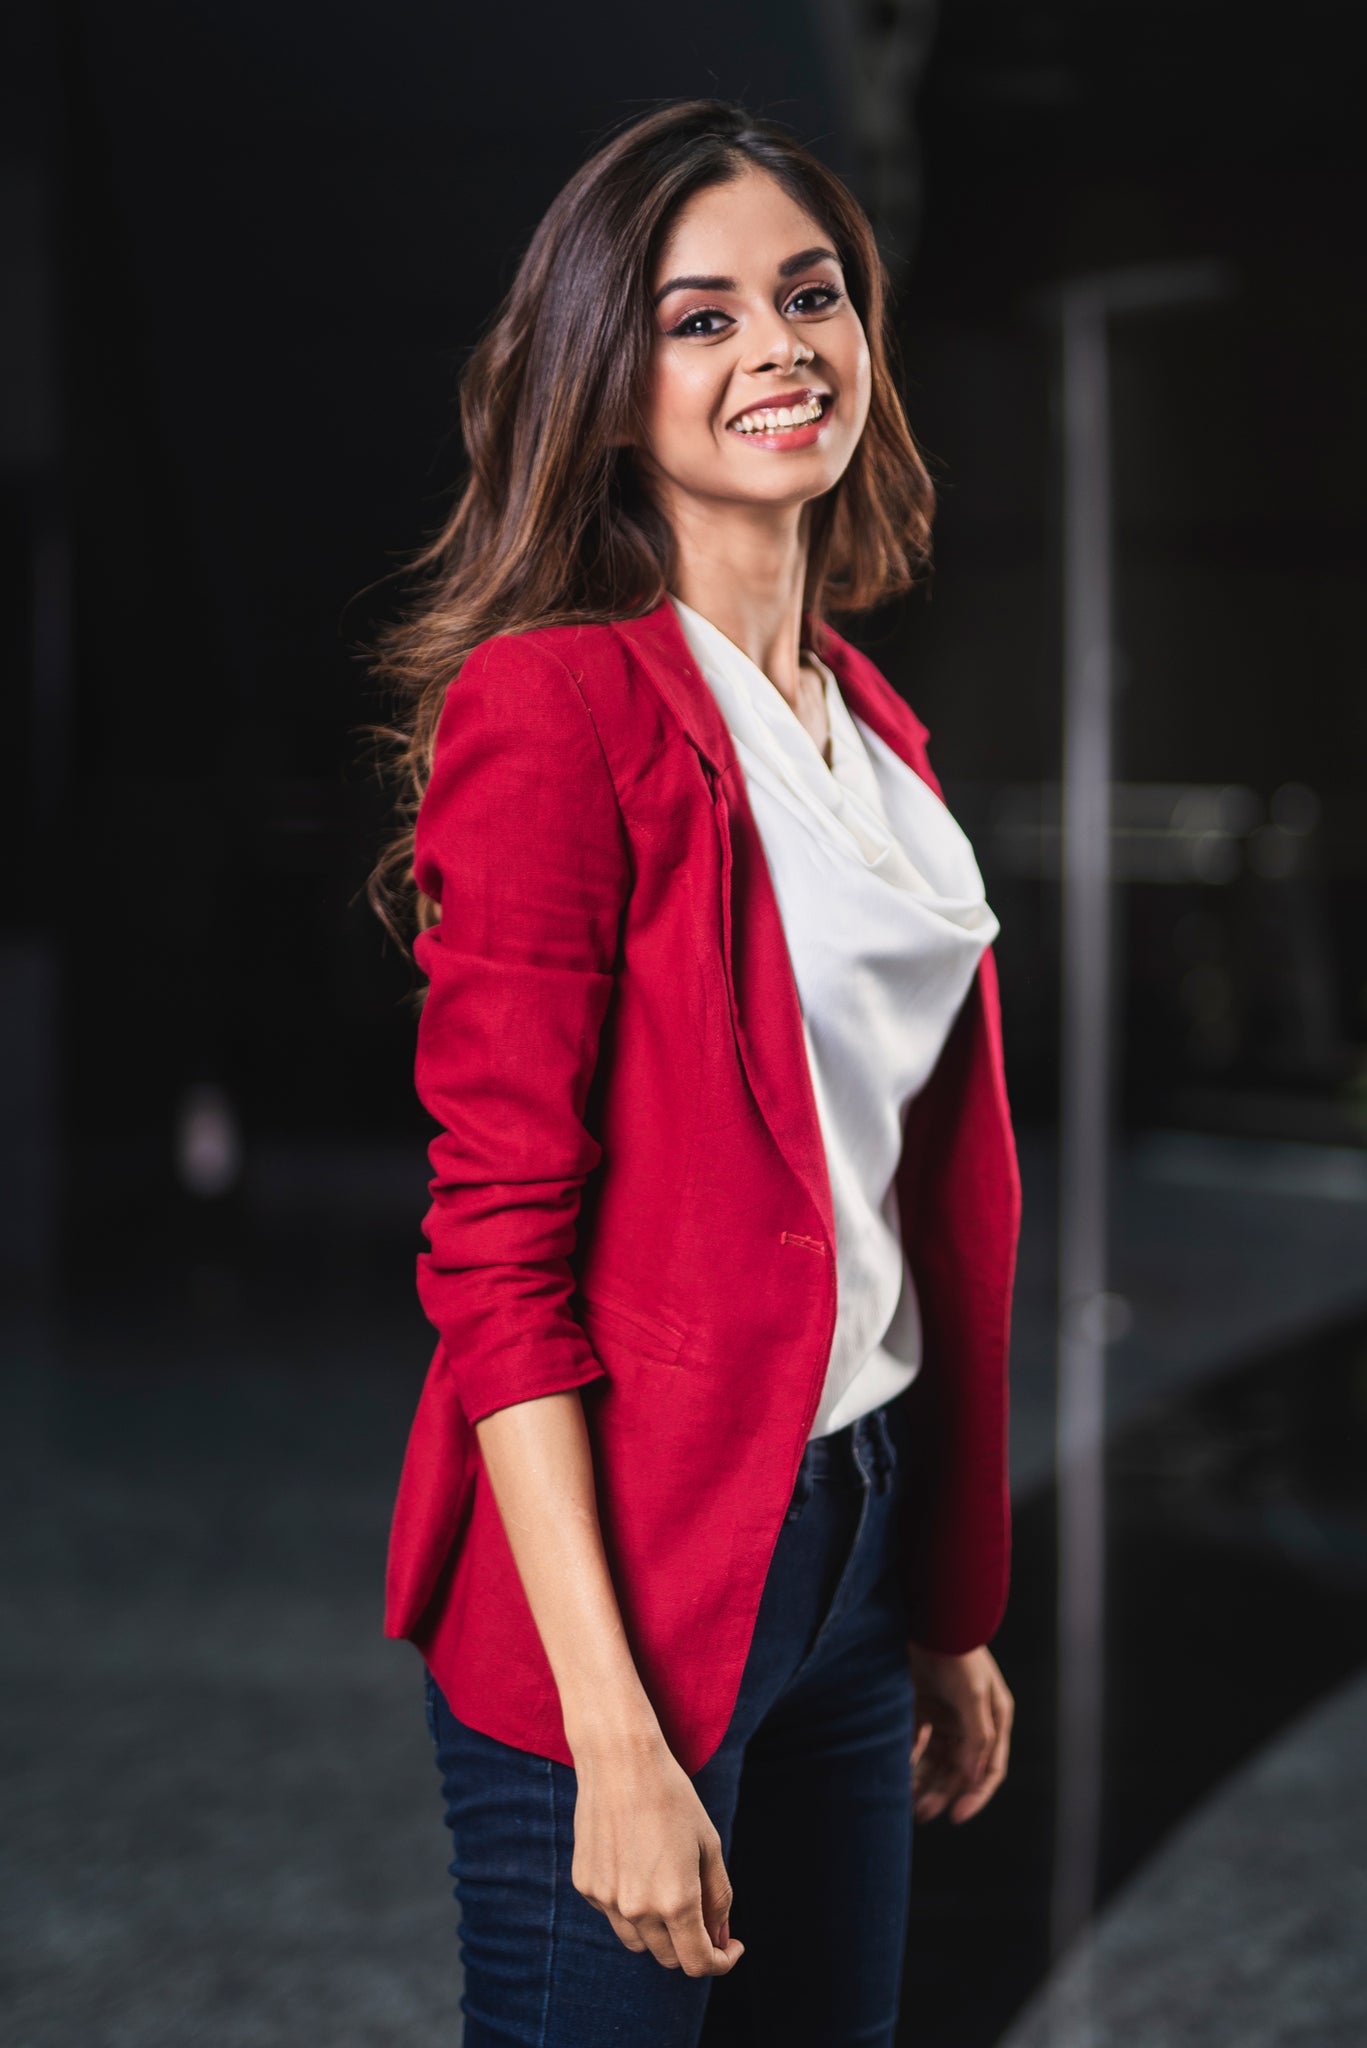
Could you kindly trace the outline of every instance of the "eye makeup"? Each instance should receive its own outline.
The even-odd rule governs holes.
[[[714,329],[707,333],[690,335],[688,331],[692,321],[710,318],[729,321],[732,317],[721,308],[710,306],[690,309],[676,324],[663,330],[667,338],[688,338],[711,339],[722,330]],[[824,281],[818,281],[801,287],[789,297],[789,305],[814,293],[822,294],[826,302],[807,317],[818,317],[830,311],[844,299],[845,295],[839,287]]]

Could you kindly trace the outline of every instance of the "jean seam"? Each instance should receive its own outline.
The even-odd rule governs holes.
[[[889,1490],[892,1486],[897,1464],[897,1457],[885,1409],[874,1411],[873,1427],[876,1432],[876,1441],[871,1447],[873,1451],[873,1477],[876,1490],[881,1492]]]
[[[545,2048],[558,1932],[559,1872],[558,1866],[559,1838],[556,1787],[553,1762],[545,1759],[550,1808],[550,1839],[551,1861],[550,1908],[548,1932],[546,1974],[538,2033],[538,2048]]]
[[[868,1517],[871,1489],[864,1476],[856,1526],[849,1550],[829,1607],[807,1652],[793,1674],[790,1684],[811,1666],[834,1625],[841,1617],[848,1603],[850,1582]]]

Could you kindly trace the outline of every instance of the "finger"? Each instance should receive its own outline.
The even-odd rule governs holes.
[[[918,1791],[914,1803],[914,1818],[919,1821],[933,1820],[944,1807],[952,1795],[952,1787],[943,1781],[937,1782]]]
[[[990,1764],[997,1738],[994,1695],[989,1691],[972,1703],[972,1719],[960,1723],[946,1756],[946,1779],[952,1783],[954,1793],[974,1788],[980,1783]]]
[[[932,1745],[924,1759],[916,1787],[914,1817],[918,1820],[933,1820],[957,1793],[968,1788],[952,1752],[939,1745]]]
[[[914,1818],[919,1824],[933,1821],[944,1808],[950,1795],[946,1792],[937,1791],[918,1799],[914,1807]]]
[[[916,1786],[916,1801],[914,1805],[914,1817],[920,1821],[932,1821],[948,1802],[957,1787],[957,1780],[944,1769],[938,1769]]]
[[[931,1819],[942,1809],[950,1794],[949,1787],[942,1782],[917,1786],[913,1804],[914,1816],[918,1819]]]
[[[729,1914],[734,1900],[719,1839],[702,1844],[700,1865],[702,1919],[710,1940],[724,1951],[729,1930]]]
[[[990,1774],[977,1786],[957,1799],[950,1809],[950,1821],[957,1825],[973,1817],[987,1804],[999,1786],[1003,1774]]]
[[[928,1791],[922,1805],[917,1811],[917,1817],[931,1819],[951,1805],[975,1795],[981,1788],[982,1782],[976,1763],[963,1764],[955,1762],[945,1768]]]
[[[635,1953],[645,1953],[647,1945],[634,1924],[615,1911],[605,1907],[598,1907],[608,1919],[618,1937],[626,1948]]]
[[[925,1746],[916,1771],[916,1788],[918,1796],[939,1792],[958,1779],[959,1765],[955,1744],[951,1738],[935,1735]]]
[[[950,1818],[955,1822],[960,1822],[971,1817],[983,1807],[993,1795],[1005,1774],[1004,1764],[1001,1768],[990,1767],[978,1782],[965,1788],[955,1798]]]
[[[1007,1767],[1014,1714],[1014,1700],[1002,1682],[995,1690],[994,1707],[996,1722],[996,1733],[988,1770],[1004,1776]]]
[[[1009,1740],[1012,1703],[1003,1682],[994,1678],[987,1703],[987,1721],[983,1736],[983,1745],[976,1773],[979,1785],[994,1775],[999,1778],[1004,1771]]]
[[[980,1810],[993,1795],[1006,1775],[1014,1704],[1003,1687],[994,1689],[993,1704],[996,1725],[994,1738],[978,1780],[958,1801],[950,1819],[956,1821],[967,1819]]]
[[[633,1924],[636,1932],[647,1949],[662,1966],[672,1970],[680,1968],[680,1963],[666,1923],[656,1915],[637,1920]]]
[[[716,1946],[708,1935],[699,1898],[678,1914],[672,1915],[666,1923],[679,1964],[687,1975],[696,1977],[729,1972],[742,1946],[733,1940],[725,1950]]]

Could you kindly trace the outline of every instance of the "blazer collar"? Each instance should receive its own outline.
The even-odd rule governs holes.
[[[653,612],[616,624],[616,629],[636,651],[697,748],[719,774],[738,766],[730,734],[709,685],[696,665],[671,601],[666,595]],[[921,776],[929,780],[925,748],[928,730],[864,655],[828,626],[824,628],[825,659],[836,677],[848,707]],[[804,616],[804,641],[811,621]]]
[[[803,1032],[801,1008],[778,904],[738,759],[727,727],[709,685],[695,663],[676,613],[667,596],[652,613],[614,625],[637,655],[710,770],[713,807],[721,851],[721,922],[724,969],[736,1041],[753,1095],[780,1148],[811,1198],[834,1256],[835,1228],[826,1157]],[[868,659],[827,628],[823,653],[850,708],[940,794],[925,752],[926,729]]]

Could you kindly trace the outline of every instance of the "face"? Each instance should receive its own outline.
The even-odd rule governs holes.
[[[782,507],[803,504],[834,487],[854,454],[868,414],[871,377],[869,350],[862,324],[845,291],[843,272],[828,233],[766,173],[752,166],[731,182],[700,191],[681,208],[660,255],[653,281],[655,336],[645,411],[645,456],[667,505],[672,495]]]

